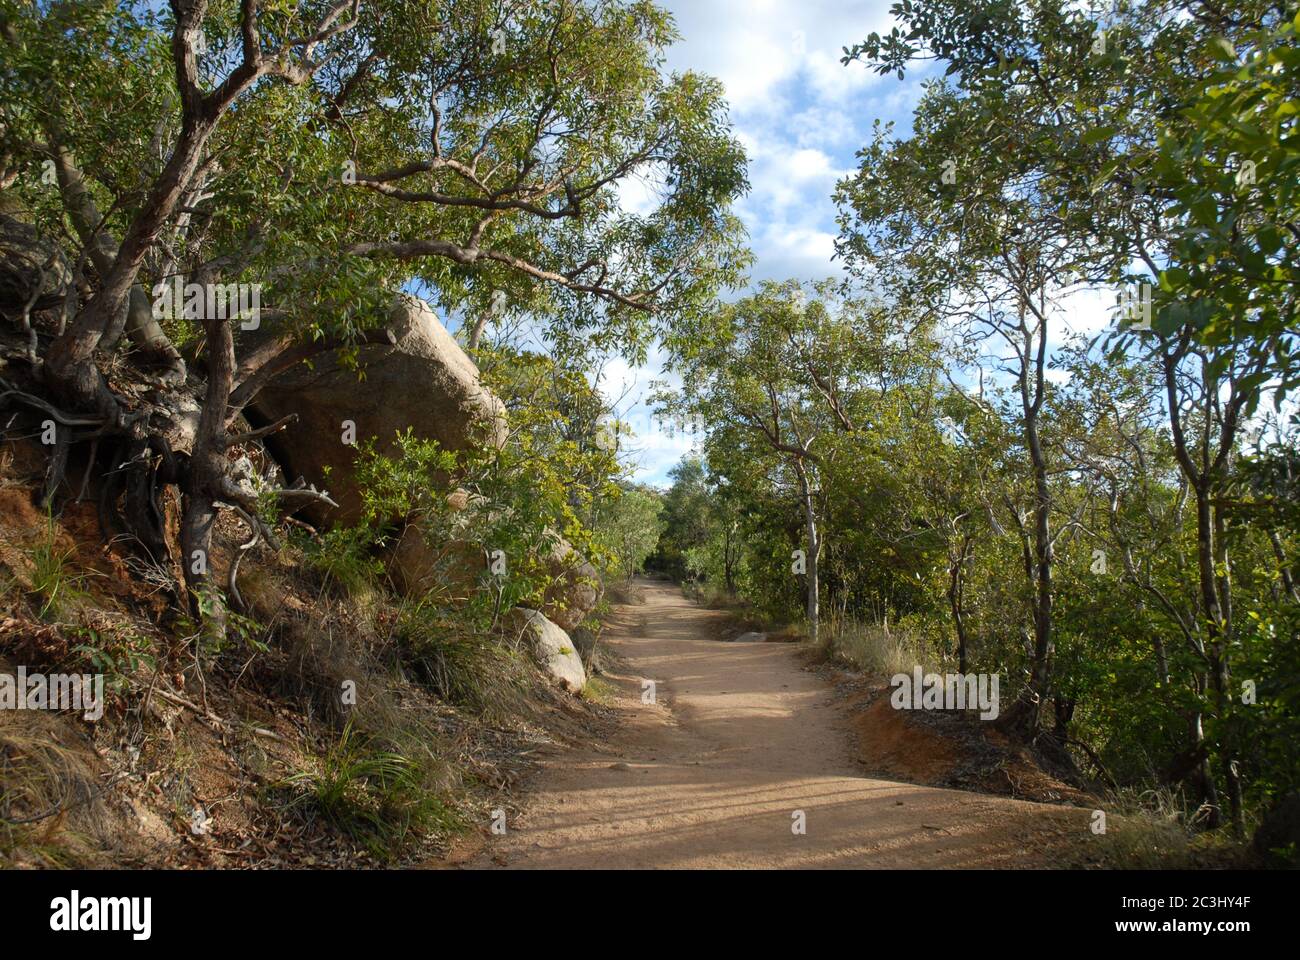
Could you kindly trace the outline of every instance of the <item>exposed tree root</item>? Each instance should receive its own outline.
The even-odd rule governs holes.
[[[148,562],[166,567],[174,562],[167,540],[163,493],[168,485],[181,485],[188,469],[188,457],[173,452],[167,439],[158,432],[141,437],[142,417],[133,415],[114,423],[100,417],[88,417],[70,413],[46,399],[0,379],[0,409],[12,407],[26,410],[55,424],[46,473],[39,501],[40,508],[57,513],[59,491],[66,480],[71,451],[76,445],[89,441],[88,458],[75,501],[86,499],[93,476],[99,479],[97,514],[104,541],[129,540]]]

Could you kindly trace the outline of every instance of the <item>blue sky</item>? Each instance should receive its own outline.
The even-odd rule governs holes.
[[[838,264],[832,261],[836,210],[831,198],[836,182],[856,168],[855,152],[867,143],[875,120],[894,121],[896,134],[906,136],[924,83],[940,68],[927,63],[908,69],[906,80],[879,76],[860,64],[841,65],[842,52],[874,31],[884,33],[896,24],[888,11],[894,0],[852,2],[820,0],[662,0],[675,16],[682,39],[669,53],[668,69],[691,69],[718,77],[726,87],[734,130],[748,152],[751,192],[737,205],[756,257],[751,281],[793,278],[807,281],[839,274]],[[635,480],[666,486],[668,471],[693,448],[692,436],[655,425],[643,401],[651,381],[663,378],[661,354],[635,369],[613,357],[604,368],[600,387],[635,433],[627,458]],[[1115,291],[1079,288],[1062,292],[1054,305],[1049,349],[1055,351],[1071,333],[1093,335],[1114,322]],[[635,207],[641,199],[630,184],[623,201]],[[1049,377],[1061,383],[1069,377],[1063,371],[1049,370]],[[986,377],[996,380],[998,374],[986,369]]]
[[[818,279],[839,273],[832,259],[836,227],[832,194],[836,181],[855,168],[854,152],[866,143],[875,119],[894,120],[902,133],[907,131],[926,71],[909,72],[905,81],[878,77],[859,64],[841,66],[842,49],[894,24],[888,11],[893,0],[854,2],[814,0],[667,0],[683,39],[669,51],[669,69],[694,70],[720,78],[726,88],[734,130],[748,152],[751,189],[735,210],[745,223],[756,258],[751,279]],[[642,400],[651,381],[661,377],[662,355],[655,355],[645,367],[633,368],[615,357],[606,365],[600,387],[611,400],[622,398],[618,412],[636,433],[628,455],[636,480],[664,485],[668,471],[693,446],[690,436],[654,427]],[[626,188],[625,203],[638,204],[637,185]]]

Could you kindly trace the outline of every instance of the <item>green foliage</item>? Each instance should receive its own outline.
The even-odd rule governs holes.
[[[120,693],[127,690],[133,678],[142,667],[156,669],[156,659],[151,642],[132,630],[101,631],[85,627],[78,627],[72,632],[83,641],[73,647],[73,652],[84,658],[95,672],[104,675],[107,688]]]
[[[652,568],[679,580],[685,579],[691,571],[688,565],[686,553],[702,544],[711,544],[717,540],[710,528],[709,510],[711,501],[705,480],[705,467],[699,458],[686,457],[668,473],[673,483],[663,497],[661,511],[663,528],[649,564]]]
[[[1208,344],[1241,344],[1268,357],[1271,367],[1259,380],[1279,376],[1278,403],[1300,376],[1294,357],[1296,288],[1300,280],[1300,239],[1295,228],[1300,219],[1300,149],[1296,142],[1300,121],[1300,15],[1291,20],[1236,32],[1231,39],[1221,34],[1206,38],[1203,55],[1215,64],[1195,99],[1163,127],[1156,150],[1155,174],[1172,199],[1168,214],[1178,218],[1171,264],[1160,273],[1161,286],[1173,302],[1201,305],[1198,337]]]
[[[682,404],[705,421],[708,484],[701,516],[726,499],[739,510],[744,555],[739,595],[778,620],[796,615],[802,602],[788,557],[801,542],[799,499],[788,470],[792,445],[811,451],[822,542],[820,565],[830,644],[862,649],[861,660],[879,670],[898,661],[882,637],[909,636],[906,655],[952,666],[964,649],[971,669],[1000,672],[1008,700],[1033,670],[1046,666],[1052,727],[1098,780],[1173,789],[1189,823],[1236,804],[1234,778],[1256,810],[1293,787],[1296,761],[1289,747],[1266,748],[1296,717],[1286,651],[1295,647],[1296,517],[1291,509],[1295,424],[1277,430],[1289,440],[1254,445],[1241,428],[1269,391],[1279,403],[1287,383],[1295,306],[1288,236],[1258,258],[1287,209],[1235,177],[1249,145],[1269,178],[1290,167],[1290,28],[1259,5],[1231,24],[1239,59],[1227,70],[1206,25],[1159,4],[1136,4],[1107,26],[1108,54],[1090,55],[1095,25],[1070,19],[1055,5],[970,5],[936,0],[897,6],[904,27],[849,51],[887,74],[934,52],[949,63],[948,80],[928,84],[907,138],[881,127],[860,154],[861,170],[840,185],[844,253],[855,282],[885,298],[887,310],[848,309],[823,294],[824,307],[798,312],[790,284],[738,304],[742,332],[731,334],[728,314],[686,360]],[[1095,342],[1060,340],[1055,306],[1080,285],[1130,283],[1134,259],[1163,267],[1151,334],[1129,328]],[[703,570],[720,547],[716,529],[681,550]],[[853,315],[851,349],[836,349],[834,321]],[[1244,704],[1241,687],[1248,679],[1270,694]],[[1211,612],[1205,570],[1228,611]],[[1044,660],[1033,645],[1039,632],[1051,640]],[[1045,589],[1035,574],[1045,565],[1053,579]],[[883,312],[915,336],[877,320]]]
[[[375,535],[367,525],[333,527],[315,539],[304,537],[299,538],[306,563],[325,577],[328,583],[336,583],[349,595],[360,595],[373,588],[384,572],[383,562],[374,555]]]
[[[72,559],[76,549],[70,545],[65,547],[59,546],[60,532],[58,524],[52,514],[47,514],[41,538],[27,550],[31,589],[40,602],[38,614],[42,619],[63,617],[86,596],[83,586],[86,576],[73,570]]]
[[[38,345],[54,359],[49,385],[65,402],[86,408],[134,405],[115,392],[162,357],[174,375],[199,352],[233,348],[234,377],[209,376],[205,402],[232,412],[205,426],[195,450],[196,473],[220,474],[180,485],[185,513],[207,512],[231,466],[204,451],[222,448],[226,426],[271,375],[327,355],[365,378],[361,346],[393,339],[384,327],[396,296],[417,291],[454,316],[534,321],[568,393],[594,350],[642,360],[656,328],[704,323],[720,290],[737,284],[749,257],[731,203],[747,190],[745,153],[731,131],[721,84],[712,78],[664,69],[667,48],[677,39],[669,14],[645,0],[518,4],[504,0],[368,0],[363,4],[209,2],[163,5],[147,0],[37,3],[0,0],[0,180],[14,208],[80,272],[57,332]],[[586,553],[599,486],[580,486],[589,476],[559,477],[526,435],[497,463],[465,464],[486,499],[517,515],[488,514],[492,550],[507,553],[519,573],[503,587],[507,604],[536,595],[540,557],[561,536]],[[412,484],[443,469],[444,454],[407,445],[379,472],[367,524],[387,525],[395,513],[433,525],[444,511]],[[172,282],[254,286],[260,304],[257,324],[164,311],[160,291]],[[356,585],[369,578],[361,544],[340,536],[323,547],[322,568]],[[205,570],[186,573],[207,630],[224,630],[224,597]],[[621,200],[627,181],[654,182],[654,203],[631,210]],[[184,522],[185,553],[210,547],[211,525]],[[194,387],[170,375],[167,401]],[[139,302],[149,290],[163,319],[150,318]]]
[[[275,309],[275,327],[305,343],[324,340],[353,345],[381,323],[393,293],[413,282],[436,292],[446,310],[480,314],[503,292],[510,312],[543,317],[557,343],[645,351],[652,307],[684,319],[706,316],[718,287],[736,282],[747,259],[739,223],[727,207],[747,188],[744,155],[729,126],[720,82],[706,76],[662,71],[665,50],[676,36],[668,13],[644,1],[520,5],[495,0],[376,0],[335,22],[350,26],[321,43],[313,59],[328,64],[304,84],[269,75],[238,92],[212,133],[203,194],[202,232],[172,231],[177,209],[166,226],[174,262],[150,257],[141,280],[149,290],[171,265],[187,274],[200,263],[223,263],[224,280],[263,283],[262,307]],[[4,66],[0,73],[0,163],[17,177],[12,189],[52,236],[65,235],[65,209],[59,191],[43,178],[48,143],[71,144],[110,233],[120,237],[146,204],[184,127],[172,51],[172,12],[147,1],[34,4],[3,0]],[[197,83],[215,91],[242,59],[245,6],[233,0],[207,3]],[[266,3],[255,6],[264,54],[276,60],[275,45],[319,30],[322,5]],[[663,200],[649,212],[629,213],[617,201],[619,183],[636,175],[655,175]],[[177,343],[195,340],[195,322],[175,317],[164,324]],[[367,178],[414,167],[383,185]],[[284,61],[298,61],[300,46],[285,51]]]
[[[621,488],[606,506],[603,515],[598,519],[594,537],[596,543],[608,560],[611,571],[625,579],[642,570],[647,560],[656,550],[663,527],[660,517],[661,498],[656,491],[643,487],[630,485]]]
[[[446,515],[445,496],[439,496],[440,488],[445,490],[446,484],[434,485],[434,479],[451,475],[458,467],[456,454],[441,448],[437,441],[417,438],[409,428],[395,437],[397,453],[391,456],[377,453],[374,438],[367,439],[359,446],[355,469],[356,484],[362,493],[362,522],[379,527],[394,517],[404,517],[414,521],[437,523]]]
[[[1204,17],[1184,3],[1130,2],[1095,20],[1064,4],[906,0],[894,7],[899,27],[847,49],[845,60],[899,76],[914,62],[936,57],[946,64],[944,79],[927,84],[907,137],[880,126],[836,194],[842,210],[840,247],[854,276],[904,311],[940,317],[956,333],[942,364],[953,391],[920,390],[904,397],[915,454],[901,447],[901,424],[872,423],[879,447],[893,449],[884,475],[866,458],[842,498],[859,500],[864,536],[853,543],[885,582],[884,609],[962,624],[980,665],[1047,679],[1057,731],[1097,748],[1080,759],[1100,777],[1185,789],[1189,817],[1218,816],[1222,807],[1244,826],[1242,795],[1259,805],[1293,780],[1293,759],[1260,751],[1261,735],[1291,709],[1276,701],[1244,705],[1238,683],[1266,672],[1280,680],[1275,651],[1286,648],[1296,544],[1275,471],[1244,430],[1267,396],[1280,405],[1294,378],[1295,10],[1251,1]],[[1150,331],[1125,321],[1093,343],[1059,343],[1060,304],[1082,287],[1119,289],[1143,281],[1155,284]],[[944,421],[953,426],[951,442],[935,438],[927,427]],[[949,610],[935,603],[947,579]]]
[[[671,573],[712,577],[759,610],[781,617],[800,596],[809,612],[818,593],[818,564],[825,563],[827,584],[843,578],[846,529],[835,521],[837,506],[859,507],[838,499],[851,485],[849,477],[874,455],[866,429],[895,401],[886,394],[925,377],[925,327],[903,311],[888,311],[878,298],[847,295],[829,281],[806,286],[793,282],[763,284],[758,291],[721,311],[709,333],[678,361],[684,387],[679,394],[661,396],[662,410],[703,424],[709,477],[700,463],[683,462],[665,499],[666,529],[660,561]]]
[[[373,855],[390,857],[412,838],[436,830],[447,831],[460,827],[459,818],[441,800],[428,764],[387,746],[356,730],[350,722],[338,740],[319,758],[317,769],[295,773],[274,786],[273,793],[287,794],[286,806],[310,821],[319,820],[365,846]]]

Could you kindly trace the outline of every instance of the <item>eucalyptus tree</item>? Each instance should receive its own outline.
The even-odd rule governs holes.
[[[840,440],[856,432],[865,415],[863,346],[879,342],[863,329],[871,317],[881,315],[871,304],[849,298],[836,299],[833,283],[825,281],[808,288],[791,281],[763,284],[759,291],[723,308],[710,335],[679,360],[683,384],[680,394],[665,401],[704,425],[707,444],[726,444],[743,464],[765,465],[775,486],[793,485],[803,518],[803,548],[792,556],[791,570],[806,575],[806,615],[812,641],[818,642],[821,598],[819,564],[824,546],[824,475],[848,449]],[[716,469],[721,458],[709,457]]]
[[[1158,346],[1176,455],[1195,496],[1200,601],[1197,619],[1214,699],[1213,716],[1220,731],[1223,774],[1234,824],[1243,828],[1243,785],[1236,754],[1244,746],[1234,734],[1231,661],[1242,627],[1234,615],[1234,588],[1229,526],[1243,430],[1268,393],[1277,407],[1297,383],[1297,253],[1300,249],[1300,213],[1297,209],[1297,94],[1300,90],[1300,59],[1295,44],[1300,15],[1253,6],[1237,17],[1212,21],[1213,32],[1203,39],[1202,57],[1211,64],[1201,88],[1162,129],[1153,152],[1155,179],[1169,196],[1170,235],[1168,259],[1159,272],[1161,307],[1153,324],[1160,341]],[[1279,576],[1286,576],[1291,561],[1274,540]]]
[[[966,97],[942,82],[930,85],[917,108],[912,137],[894,138],[890,129],[878,127],[872,142],[860,152],[860,169],[838,188],[842,229],[840,248],[854,273],[911,312],[925,316],[947,334],[977,372],[985,371],[1010,383],[1016,403],[1002,413],[1015,425],[1029,483],[1027,508],[1011,490],[1003,494],[1003,505],[1019,538],[1034,639],[1027,684],[1018,707],[1004,716],[1036,737],[1043,705],[1052,695],[1053,650],[1053,550],[1059,532],[1053,525],[1052,463],[1044,442],[1044,415],[1049,396],[1050,345],[1060,333],[1059,299],[1074,283],[1087,245],[1071,244],[1055,208],[1044,193],[1039,171],[1020,154],[1019,141],[1037,136],[1033,105],[1012,99],[1003,104],[1005,121],[1021,121],[990,134],[986,102],[978,93]],[[950,385],[977,407],[992,408],[954,380]]]
[[[710,468],[696,452],[683,458],[668,474],[674,482],[662,499],[664,529],[656,549],[655,565],[681,579],[692,579],[715,584],[720,582],[729,597],[735,597],[739,588],[738,577],[745,554],[745,541],[741,523],[746,500],[741,488]]]
[[[1147,762],[1144,751],[1165,753],[1161,777],[1169,783],[1191,782],[1193,801],[1213,818],[1218,816],[1218,794],[1208,758],[1204,725],[1207,678],[1204,651],[1197,632],[1197,574],[1194,553],[1195,528],[1190,485],[1178,466],[1162,406],[1163,386],[1160,371],[1139,358],[1123,361],[1098,355],[1084,339],[1078,338],[1062,346],[1060,364],[1070,377],[1058,403],[1063,416],[1074,424],[1063,447],[1063,459],[1076,476],[1089,478],[1099,494],[1079,519],[1086,548],[1076,583],[1085,600],[1071,598],[1074,626],[1093,666],[1080,669],[1098,702],[1092,712],[1132,729],[1128,736],[1105,734],[1118,767],[1127,773]],[[1108,677],[1123,688],[1143,690],[1142,698],[1117,698],[1105,689]],[[1152,731],[1149,717],[1160,721]]]
[[[596,522],[596,539],[607,556],[610,567],[620,578],[629,579],[642,570],[646,560],[656,548],[663,527],[660,517],[662,504],[660,495],[652,489],[626,483],[619,488],[619,492],[610,499]]]
[[[954,87],[951,98],[932,92],[917,115],[918,138],[930,146],[928,171],[944,156],[965,161],[977,171],[1013,166],[1031,187],[1059,245],[1078,253],[1068,268],[1079,281],[1125,293],[1126,309],[1112,363],[1133,352],[1160,370],[1177,458],[1196,501],[1199,580],[1196,629],[1205,647],[1213,714],[1223,714],[1232,640],[1230,563],[1214,504],[1223,500],[1242,421],[1251,415],[1271,377],[1286,385],[1295,343],[1288,321],[1294,316],[1294,230],[1287,227],[1294,194],[1293,106],[1287,104],[1294,85],[1293,14],[1282,5],[1248,0],[1231,8],[1203,2],[1133,2],[1088,10],[1063,2],[905,0],[894,7],[901,25],[846,50],[846,61],[864,61],[879,72],[901,74],[918,60],[942,60]],[[1240,785],[1232,743],[1215,744],[1235,823],[1241,824]],[[939,129],[964,130],[966,138],[935,142]]]
[[[1202,40],[1201,57],[1210,65],[1195,96],[1184,102],[1175,117],[1160,126],[1152,164],[1155,181],[1168,192],[1173,229],[1172,255],[1160,283],[1171,299],[1202,303],[1195,337],[1206,345],[1235,345],[1258,356],[1258,378],[1269,379],[1278,400],[1300,382],[1297,360],[1297,307],[1300,290],[1300,152],[1296,134],[1300,119],[1300,53],[1297,49],[1300,15],[1281,5],[1250,5],[1232,17],[1223,12],[1207,22],[1212,32]]]
[[[130,476],[128,527],[155,557],[166,550],[155,490],[174,483],[183,499],[182,548],[190,595],[220,631],[224,603],[204,563],[219,505],[230,505],[261,536],[274,537],[250,493],[230,477],[227,449],[250,436],[235,423],[268,379],[297,363],[378,338],[393,294],[414,285],[433,290],[447,310],[528,309],[548,318],[553,341],[618,343],[635,358],[662,316],[688,323],[706,309],[719,285],[735,280],[745,257],[728,203],[746,188],[743,152],[730,133],[719,83],[694,73],[665,75],[662,52],[675,36],[669,16],[649,2],[515,2],[511,0],[172,0],[165,10],[150,2],[4,2],[0,4],[0,177],[21,200],[21,216],[60,243],[75,280],[35,345],[33,375],[44,396],[13,390],[7,400],[50,411],[61,425],[55,463],[64,462],[67,444],[93,435],[112,475]],[[256,284],[262,305],[254,318],[197,310],[168,318],[151,309],[150,290],[178,278],[186,285]],[[650,213],[631,214],[618,201],[619,186],[635,176],[652,183],[658,200]],[[186,377],[197,358],[203,378],[198,416],[185,417]],[[326,494],[292,488],[276,494],[285,509]]]
[[[943,567],[943,590],[953,631],[953,648],[960,673],[969,670],[974,652],[969,609],[968,583],[983,544],[993,535],[987,518],[992,506],[996,450],[1004,439],[1003,426],[986,406],[971,402],[958,392],[936,388],[899,427],[906,441],[897,445],[900,449],[890,465],[906,480],[913,493],[904,532],[915,536],[913,525],[938,544]]]

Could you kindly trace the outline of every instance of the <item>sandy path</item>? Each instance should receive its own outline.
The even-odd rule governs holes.
[[[614,677],[622,723],[611,741],[586,750],[555,750],[545,761],[521,815],[475,863],[523,868],[882,867],[1042,867],[1058,862],[1064,850],[1087,839],[1089,811],[869,778],[857,762],[842,703],[833,702],[829,684],[803,667],[794,645],[774,643],[737,644],[714,641],[719,615],[686,601],[674,585],[648,583],[646,604],[620,608],[604,639],[624,660]],[[657,703],[641,704],[643,678],[657,681]],[[806,834],[794,834],[794,811],[804,811]]]

